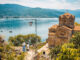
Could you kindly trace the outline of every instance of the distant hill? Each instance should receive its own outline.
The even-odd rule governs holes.
[[[68,10],[62,9],[57,11],[66,12],[67,11],[68,12],[76,16],[76,17],[80,17],[80,9],[74,10]]]
[[[33,18],[39,18],[39,17],[43,18],[47,18],[58,17],[62,14],[64,14],[65,10],[62,10],[50,9],[36,8],[32,8],[19,5],[15,4],[0,4],[0,16],[1,18],[6,17],[13,17],[17,18],[20,17]],[[71,13],[77,16],[78,17],[79,17],[79,13],[80,11],[79,10],[73,11],[70,10],[70,14]]]
[[[11,18],[11,16],[18,17],[36,17],[34,18],[39,17],[51,17],[49,18],[53,17],[57,17],[65,12],[61,12],[56,10],[47,9],[37,8],[32,8],[19,5],[15,4],[0,4],[0,17],[4,17],[8,16],[6,17],[10,16]]]

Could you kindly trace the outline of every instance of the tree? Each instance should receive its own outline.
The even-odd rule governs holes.
[[[76,32],[75,34],[74,32],[74,38],[73,36],[69,43],[66,43],[62,45],[60,49],[58,48],[53,48],[50,52],[52,58],[55,57],[56,57],[56,59],[54,60],[80,60],[80,32]],[[55,55],[56,55],[57,56],[55,56]]]
[[[80,59],[80,55],[79,51],[80,49],[75,49],[74,46],[76,46],[72,43],[70,43],[66,44],[62,45],[62,46],[59,53],[58,52],[56,60],[77,60],[78,59],[79,60]]]
[[[72,41],[74,43],[76,48],[78,48],[80,45],[80,32],[77,32],[73,35],[75,36],[71,39],[71,43]]]
[[[57,55],[60,51],[61,47],[62,46],[57,46],[51,49],[50,50],[50,54],[49,54],[51,57],[52,60],[54,56],[55,60]]]
[[[37,42],[41,42],[41,40],[40,36],[38,36],[35,34],[30,34],[26,35],[18,35],[13,37],[9,37],[9,42],[16,46],[18,46],[22,45],[23,42],[26,42],[27,45],[27,43],[32,44],[36,44]]]
[[[80,24],[76,22],[75,23],[76,26],[80,26]]]

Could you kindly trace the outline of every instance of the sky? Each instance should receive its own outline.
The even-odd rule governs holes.
[[[69,9],[73,10],[80,9],[80,0],[0,0],[0,4],[17,4],[29,7],[34,7],[32,8],[38,7],[42,8],[55,9]]]

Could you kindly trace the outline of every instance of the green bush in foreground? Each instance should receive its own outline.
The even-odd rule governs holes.
[[[56,60],[80,60],[80,33],[79,32],[77,33],[75,33],[73,38],[72,36],[72,40],[71,38],[70,43],[66,43],[62,45],[60,49],[58,48],[60,47],[56,47],[52,49],[51,48],[50,54],[51,58],[55,59]]]
[[[80,47],[80,32],[76,32],[74,35],[74,37],[69,41],[75,44],[75,48],[76,48]]]
[[[24,60],[25,54],[24,53],[21,53],[20,55],[19,54],[20,52],[18,53],[11,48],[10,48],[10,45],[9,46],[5,46],[6,48],[4,49],[4,46],[2,47],[3,48],[3,51],[2,52],[0,52],[1,58],[2,60]],[[6,50],[5,50],[6,49]]]
[[[79,54],[80,49],[73,48],[76,46],[72,43],[69,43],[67,44],[62,45],[62,46],[59,53],[58,52],[56,60],[73,60],[80,59],[80,52]]]

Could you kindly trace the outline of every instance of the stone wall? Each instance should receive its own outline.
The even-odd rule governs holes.
[[[72,29],[74,28],[74,26],[75,16],[73,16],[73,15],[69,13],[65,13],[65,14],[60,16],[59,19],[59,26],[66,26]]]
[[[62,45],[61,44],[69,42],[70,38],[71,38],[73,33],[74,27],[75,16],[73,16],[73,15],[69,13],[65,13],[65,14],[60,16],[59,19],[59,25],[53,25],[53,26],[49,28],[48,41],[48,43],[49,47],[53,47],[58,45]]]

